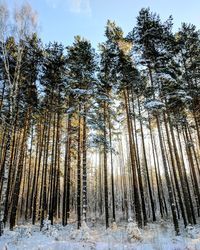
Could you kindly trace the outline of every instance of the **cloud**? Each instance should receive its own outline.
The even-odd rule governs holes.
[[[91,14],[91,9],[90,0],[70,0],[70,11],[74,13],[82,13]]]
[[[91,7],[90,0],[45,0],[46,4],[52,8],[56,9],[57,8],[62,8],[69,11],[73,13],[79,14],[83,13],[84,14],[90,15],[92,11],[91,12]]]
[[[62,2],[62,0],[45,0],[46,2],[50,7],[55,9],[55,8],[59,7]]]

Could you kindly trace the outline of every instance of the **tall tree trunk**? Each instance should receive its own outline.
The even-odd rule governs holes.
[[[47,126],[45,134],[45,144],[44,159],[43,163],[44,173],[43,193],[42,198],[42,209],[41,214],[40,229],[41,227],[41,230],[44,225],[45,214],[47,213],[47,209],[48,205],[47,200],[47,182],[48,172],[47,174],[48,169],[48,165],[49,147],[50,136],[51,124],[51,114],[47,114]]]
[[[148,168],[146,152],[144,137],[143,127],[142,123],[141,110],[139,99],[138,100],[138,106],[139,116],[140,126],[142,143],[143,153],[145,169],[147,178],[148,191],[149,191],[150,200],[152,211],[153,222],[154,221],[156,221],[155,208],[153,196],[150,180],[149,172]]]
[[[134,135],[132,135],[133,141],[133,145],[135,145],[134,150],[136,162],[138,173],[138,179],[140,192],[141,200],[142,210],[144,226],[147,224],[147,217],[146,206],[145,195],[143,182],[141,164],[139,155],[139,151],[138,144],[139,146],[138,139],[138,138],[136,130],[136,119],[134,114],[134,130],[131,121],[131,130],[133,134],[133,129],[135,132],[135,138],[134,140]],[[135,112],[134,107],[133,105],[133,113]],[[134,106],[134,102],[132,100],[132,102]],[[130,106],[129,109],[130,110]],[[132,111],[128,111],[130,112]]]
[[[38,158],[38,165],[35,178],[35,182],[33,184],[33,205],[32,218],[32,222],[33,226],[35,224],[38,212],[38,194],[39,192],[38,185],[40,177],[41,161],[43,151],[44,141],[45,126],[44,125],[41,129],[41,133],[42,133],[40,137],[39,153]]]
[[[128,107],[128,91],[124,90],[124,96],[126,112],[127,120],[128,131],[129,139],[129,145],[131,161],[132,170],[133,178],[133,185],[134,191],[133,189],[134,195],[135,208],[136,218],[137,222],[139,227],[142,227],[143,224],[142,219],[141,208],[139,191],[138,186],[137,172],[136,161],[134,153],[133,140],[132,136],[131,125],[130,126],[131,120],[130,115]]]
[[[18,206],[19,197],[21,184],[23,169],[23,165],[25,149],[25,145],[27,137],[28,132],[29,122],[30,110],[28,110],[26,115],[24,128],[23,135],[22,139],[21,148],[19,159],[18,169],[17,170],[15,183],[13,192],[12,203],[10,218],[10,228],[12,231],[14,227],[16,222],[16,218]]]
[[[67,224],[67,219],[69,218],[70,208],[70,197],[71,189],[70,191],[71,185],[71,146],[71,121],[72,117],[69,113],[68,119],[67,130],[67,136],[65,153],[65,157],[64,176],[64,185],[63,190],[64,188],[63,199],[63,218],[62,222],[64,226]]]
[[[186,171],[182,171],[184,170],[182,169],[186,167],[184,165],[182,168],[180,158],[179,156],[175,138],[173,127],[171,122],[170,115],[168,115],[169,125],[170,130],[171,134],[172,141],[173,147],[173,151],[175,156],[176,162],[177,167],[182,189],[184,198],[184,204],[185,204],[188,221],[191,224],[196,224],[196,222],[193,205],[192,203],[190,189],[188,183]]]
[[[51,225],[53,225],[53,193],[54,185],[55,175],[54,177],[55,171],[55,167],[56,169],[55,162],[55,145],[56,123],[56,114],[54,111],[53,118],[53,131],[52,146],[51,159],[51,163],[49,179],[50,186],[49,191],[49,220],[51,220]]]
[[[5,226],[8,218],[8,215],[10,210],[10,206],[12,201],[12,190],[13,184],[11,184],[15,182],[12,182],[12,176],[15,176],[15,172],[14,165],[15,156],[17,155],[17,146],[18,142],[16,136],[17,138],[17,116],[14,123],[14,129],[12,137],[11,152],[9,166],[8,181],[6,193],[5,208],[4,213],[4,217],[3,221]]]
[[[174,159],[172,146],[170,138],[169,131],[167,123],[166,115],[164,113],[163,115],[164,119],[164,123],[167,137],[168,146],[171,160],[171,164],[174,178],[175,185],[179,202],[180,207],[183,220],[185,227],[187,226],[187,221],[185,212],[183,203],[181,191],[179,186],[177,173],[176,170],[175,159]]]
[[[27,185],[26,201],[25,214],[25,220],[29,219],[28,218],[29,210],[28,212],[29,208],[30,189],[31,179],[31,173],[32,157],[33,141],[33,136],[34,126],[32,123],[31,134],[31,140],[30,145],[29,158],[28,169],[28,173],[27,180],[28,178]]]
[[[60,132],[60,115],[59,110],[57,114],[57,119],[55,141],[55,151],[54,168],[53,174],[54,178],[53,184],[52,199],[52,207],[53,215],[56,215],[57,209],[57,193],[59,196],[59,190],[57,190],[58,185],[57,187],[58,171],[58,146],[60,142],[59,136]]]
[[[80,114],[81,110],[81,106],[79,103],[79,112],[78,117],[79,115],[78,126],[78,138],[77,155],[77,228],[80,229],[81,225],[81,116]]]
[[[164,147],[161,130],[160,123],[158,115],[156,115],[157,128],[158,132],[159,139],[161,151],[162,156],[163,164],[165,175],[167,186],[169,197],[170,204],[173,218],[174,226],[177,236],[179,233],[179,227],[177,215],[176,211],[175,202],[173,195],[173,191],[172,188],[170,178],[168,171],[167,161],[165,153]]]
[[[40,141],[41,133],[41,123],[38,127],[39,133],[37,135],[36,153],[35,157],[34,168],[33,177],[31,193],[30,204],[30,212],[29,217],[32,217],[33,209],[34,196],[35,190],[35,186],[37,171],[38,156],[39,154]]]
[[[107,134],[107,104],[105,100],[103,104],[104,116],[104,146],[103,150],[104,162],[104,191],[105,209],[105,214],[106,228],[110,227],[109,226],[109,211],[108,194],[108,184],[107,167]]]
[[[82,207],[83,213],[82,211],[83,216],[83,220],[86,221],[87,205],[87,153],[86,136],[86,131],[87,127],[86,120],[87,117],[86,104],[84,104],[84,108],[83,125],[83,163],[82,161],[83,167],[83,177],[82,182],[83,186],[82,187],[83,191],[82,196]]]
[[[116,221],[115,208],[115,196],[114,183],[114,179],[113,164],[113,159],[112,144],[112,134],[111,125],[111,121],[110,114],[108,118],[109,122],[109,137],[110,149],[111,165],[111,182],[112,198],[112,213],[113,221]]]
[[[163,218],[164,214],[164,202],[162,196],[163,196],[162,193],[163,193],[162,182],[160,174],[159,165],[157,157],[156,158],[157,153],[155,147],[154,139],[153,138],[153,134],[151,126],[151,122],[150,117],[148,117],[149,125],[150,137],[152,149],[153,154],[153,158],[155,169],[156,180],[157,186],[158,198],[160,210],[161,218]]]
[[[192,151],[190,143],[190,141],[187,129],[188,128],[184,127],[184,134],[186,147],[186,151],[188,156],[189,165],[191,170],[193,183],[194,193],[197,206],[198,216],[200,213],[200,195],[198,181],[195,169],[195,167],[192,155]]]

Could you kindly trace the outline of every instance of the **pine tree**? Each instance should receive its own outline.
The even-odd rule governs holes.
[[[58,148],[59,142],[59,134],[61,117],[63,113],[63,104],[64,88],[66,85],[65,75],[66,67],[66,59],[64,55],[64,49],[62,44],[54,43],[53,44],[49,44],[45,50],[44,59],[42,66],[43,68],[43,73],[41,77],[41,84],[44,86],[46,107],[48,111],[48,118],[49,122],[53,121],[52,134],[51,157],[48,193],[47,192],[47,167],[48,161],[46,157],[46,160],[43,181],[43,189],[41,193],[42,209],[41,226],[43,226],[44,214],[44,210],[46,210],[48,205],[49,219],[53,225],[53,218],[56,213],[58,208],[57,201],[57,192],[59,195],[59,182],[58,184],[59,176],[58,178],[59,172],[59,152]],[[46,146],[46,150],[50,149],[48,143]],[[50,137],[46,134],[47,138],[47,144]],[[50,128],[51,123],[47,124]],[[35,199],[37,199],[37,195],[35,195]],[[36,200],[33,202],[36,203]],[[33,212],[36,213],[36,211]]]
[[[67,47],[68,54],[67,55],[67,65],[69,81],[70,89],[70,97],[72,96],[76,99],[76,103],[74,103],[74,107],[78,116],[78,122],[77,131],[78,135],[77,142],[77,203],[78,229],[81,225],[81,213],[83,216],[83,220],[86,221],[87,205],[87,136],[87,121],[89,113],[89,109],[92,95],[93,93],[91,90],[94,85],[96,65],[96,57],[95,52],[91,45],[88,41],[77,36],[72,46]],[[82,169],[82,181],[81,178],[81,167]],[[81,197],[82,199],[82,209],[81,206]],[[81,191],[81,186],[82,188],[82,194]]]

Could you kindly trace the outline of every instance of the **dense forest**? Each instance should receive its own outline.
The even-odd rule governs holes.
[[[129,34],[124,34],[122,29],[112,21],[108,20],[105,29],[105,41],[99,44],[97,53],[88,40],[79,36],[75,37],[73,45],[62,44],[54,42],[44,45],[38,35],[35,13],[31,6],[26,4],[15,10],[12,18],[5,4],[0,4],[0,11],[0,201],[0,236],[8,225],[11,230],[19,223],[39,224],[42,229],[46,220],[50,220],[51,224],[60,223],[64,226],[68,224],[71,217],[75,216],[78,229],[85,222],[99,217],[107,229],[114,222],[131,218],[142,228],[150,222],[170,219],[173,223],[176,234],[180,234],[180,225],[196,224],[200,215],[200,40],[200,34],[194,25],[183,23],[177,32],[173,32],[173,20],[171,15],[165,22],[148,8],[143,8],[138,14],[135,25]]]

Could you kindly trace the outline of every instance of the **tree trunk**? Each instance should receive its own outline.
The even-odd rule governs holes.
[[[107,167],[107,135],[107,104],[105,100],[103,104],[104,114],[104,147],[103,151],[104,161],[104,192],[105,208],[105,212],[106,228],[110,227],[109,226],[109,215],[108,192],[108,184]]]
[[[167,186],[169,197],[170,204],[173,218],[174,226],[175,230],[177,235],[179,235],[179,226],[178,221],[175,204],[171,183],[168,171],[167,161],[165,153],[164,147],[161,130],[160,123],[158,116],[157,114],[156,117],[157,127],[159,139],[161,151],[163,163],[164,171],[165,171],[165,175]]]
[[[112,213],[113,221],[116,221],[115,210],[115,197],[114,182],[113,164],[113,160],[112,145],[112,138],[111,123],[110,114],[108,118],[109,120],[109,135],[110,149],[111,165],[111,182],[112,198]]]
[[[84,106],[83,127],[83,163],[82,161],[83,167],[83,177],[82,181],[83,185],[82,187],[83,191],[82,196],[82,208],[83,220],[86,221],[87,205],[87,154],[86,137],[86,131],[87,127],[86,120],[87,115],[86,108],[86,103]]]
[[[148,167],[147,160],[145,144],[144,137],[143,127],[142,122],[141,111],[139,99],[138,100],[138,105],[139,117],[140,125],[142,144],[143,152],[144,162],[147,178],[147,183],[149,192],[150,200],[152,211],[153,222],[154,221],[156,221],[155,208],[153,196],[150,180]]]
[[[126,112],[127,119],[127,123],[128,129],[130,153],[132,170],[133,178],[134,197],[136,218],[137,222],[139,227],[142,227],[143,223],[142,221],[141,208],[139,192],[138,185],[137,173],[136,160],[134,154],[133,140],[132,136],[131,127],[130,123],[131,123],[129,111],[128,106],[128,91],[125,91],[124,89],[124,96]]]
[[[19,197],[21,184],[23,169],[23,165],[25,146],[26,141],[28,132],[29,123],[29,119],[30,111],[27,111],[27,114],[25,119],[25,123],[22,140],[21,149],[19,159],[18,169],[17,170],[15,183],[13,193],[12,200],[12,204],[10,218],[10,228],[12,231],[14,227],[16,222],[16,217],[18,206]]]

